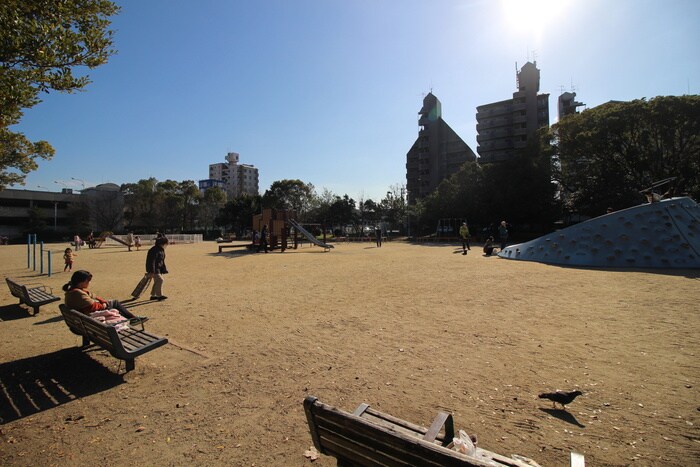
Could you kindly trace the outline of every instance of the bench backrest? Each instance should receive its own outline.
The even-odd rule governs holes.
[[[24,291],[22,286],[9,278],[5,278],[8,285],[10,291],[12,295],[18,298],[26,298],[26,288]]]
[[[116,329],[112,326],[108,326],[84,314],[70,308],[64,304],[60,304],[59,308],[68,326],[74,333],[88,337],[89,339],[112,353],[116,352],[123,351]]]
[[[376,467],[389,466],[460,466],[485,467],[491,465],[476,458],[470,458],[457,452],[399,430],[395,430],[373,423],[369,420],[343,411],[319,402],[314,396],[308,396],[303,403],[315,447],[323,454],[334,456],[345,465],[356,465]]]

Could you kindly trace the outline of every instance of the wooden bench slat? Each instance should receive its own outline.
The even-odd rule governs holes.
[[[349,438],[363,450],[375,451],[375,456],[388,458],[377,465],[424,465],[432,456],[436,456],[440,459],[434,465],[446,465],[438,446],[423,440],[415,434],[411,435],[402,430],[393,430],[385,426],[376,425],[369,421],[361,418],[349,417],[342,413],[330,411],[324,411],[315,415],[315,419],[322,439],[330,439],[342,432],[344,438]],[[448,458],[457,452],[447,450]],[[460,458],[458,465],[465,465]],[[435,446],[434,450],[429,449],[428,446]]]
[[[397,444],[392,437],[377,436],[373,436],[369,433],[346,430],[342,434],[337,431],[330,431],[326,428],[319,427],[319,434],[321,443],[326,449],[326,454],[339,455],[344,459],[365,466],[405,467],[418,465],[439,467],[447,465],[442,459],[433,460],[420,453],[411,452],[412,446]],[[464,466],[461,462],[457,465]]]

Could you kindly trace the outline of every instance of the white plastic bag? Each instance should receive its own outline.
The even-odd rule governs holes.
[[[463,430],[458,430],[459,437],[453,438],[453,449],[458,452],[472,456],[476,453],[476,447],[467,433]]]

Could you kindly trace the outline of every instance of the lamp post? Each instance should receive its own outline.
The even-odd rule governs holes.
[[[85,181],[81,179],[73,177],[71,177],[71,179],[80,182],[82,184],[82,188],[84,191],[85,187]]]

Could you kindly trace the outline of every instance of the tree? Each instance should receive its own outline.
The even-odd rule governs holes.
[[[182,225],[184,230],[192,230],[194,227],[194,222],[202,197],[199,189],[193,180],[186,180],[179,183],[179,192],[182,198]]]
[[[211,228],[222,206],[226,203],[227,195],[225,191],[218,186],[214,186],[205,191],[200,203],[199,218],[201,226],[207,231]]]
[[[121,190],[124,194],[125,198],[125,221],[127,222],[129,230],[134,230],[138,228],[146,230],[154,230],[159,224],[159,193],[157,189],[158,181],[154,177],[140,180],[136,183],[125,184],[121,186]]]
[[[647,101],[643,99],[626,102],[612,102],[566,117],[552,127],[551,132],[559,162],[557,178],[562,187],[566,207],[571,211],[592,216],[603,214],[608,206],[618,209],[638,204],[644,200],[639,191],[662,179],[676,177],[675,184],[676,194],[686,193],[698,199],[700,195],[700,95],[688,96],[660,96]]]
[[[41,102],[39,95],[43,92],[55,91],[71,93],[85,88],[90,81],[88,74],[74,75],[73,70],[85,67],[92,69],[105,63],[115,52],[112,48],[112,31],[108,29],[110,22],[109,17],[117,13],[120,8],[109,0],[71,0],[53,1],[3,0],[0,5],[0,190],[12,183],[23,183],[27,173],[38,168],[36,159],[50,159],[54,154],[54,150],[46,141],[30,142],[23,134],[10,131],[9,127],[19,122],[23,114],[23,109],[30,108]]]
[[[220,210],[220,214],[216,219],[217,224],[224,227],[240,236],[247,230],[252,230],[252,219],[253,215],[260,212],[261,200],[261,196],[255,196],[245,195],[226,203],[224,207]]]
[[[310,183],[305,183],[300,180],[296,179],[294,180],[282,180],[273,182],[270,187],[264,194],[262,198],[263,207],[267,208],[284,209],[294,209],[300,218],[311,209],[314,193],[314,186]]]
[[[355,212],[355,201],[346,194],[341,198],[340,196],[336,196],[334,201],[330,206],[328,212],[328,220],[332,225],[343,226],[350,224],[355,224],[356,219]]]

